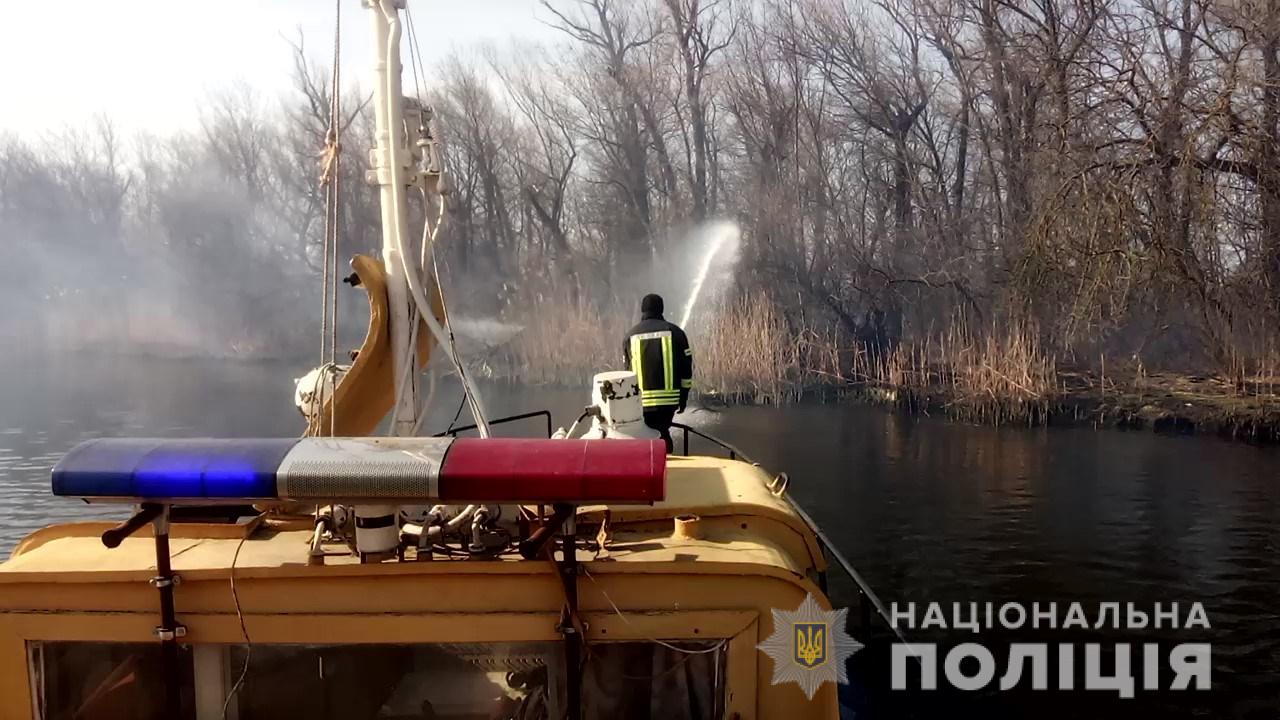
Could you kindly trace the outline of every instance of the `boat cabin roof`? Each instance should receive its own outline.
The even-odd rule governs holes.
[[[816,538],[787,502],[769,489],[770,478],[759,467],[719,457],[669,457],[666,499],[651,506],[584,506],[578,509],[578,523],[599,524],[607,514],[611,538],[595,558],[588,552],[585,558],[624,563],[698,562],[756,566],[803,576],[826,568]],[[274,575],[310,572],[307,547],[311,534],[311,518],[273,517],[267,514],[238,524],[174,523],[171,529],[171,553],[174,570],[186,574],[224,574],[234,560],[238,575],[266,571]],[[127,577],[153,571],[156,551],[147,528],[112,549],[104,548],[99,536],[111,523],[80,522],[50,526],[32,533],[17,546],[8,562],[0,565],[0,584],[48,579],[51,573],[66,581],[101,581],[112,575]],[[353,554],[329,553],[324,565],[362,567]],[[674,518],[698,518],[692,535],[674,533]],[[510,552],[499,559],[505,563],[529,562]],[[437,555],[439,562],[457,566],[463,560]],[[492,563],[484,563],[484,572],[493,572]],[[419,568],[425,563],[400,563]]]

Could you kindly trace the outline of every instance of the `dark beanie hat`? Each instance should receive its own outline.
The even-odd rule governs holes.
[[[662,297],[656,294],[651,293],[644,296],[641,302],[641,309],[642,313],[647,314],[661,315],[664,311],[664,302]]]

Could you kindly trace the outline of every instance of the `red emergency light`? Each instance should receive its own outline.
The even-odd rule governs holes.
[[[575,503],[651,503],[665,499],[666,450],[662,440],[555,440],[512,438],[461,438],[453,442],[446,454],[439,476],[439,499],[449,502]]]

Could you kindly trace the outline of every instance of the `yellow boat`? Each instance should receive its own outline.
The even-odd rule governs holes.
[[[729,458],[669,456],[641,423],[638,393],[629,372],[598,375],[586,439],[573,439],[574,428],[539,439],[492,438],[478,396],[468,387],[481,438],[419,437],[418,379],[435,341],[447,342],[445,305],[424,261],[430,248],[409,246],[404,196],[411,190],[435,193],[440,179],[429,122],[407,123],[405,113],[426,112],[400,97],[400,9],[394,0],[369,0],[379,60],[374,101],[378,132],[375,175],[383,196],[384,257],[355,257],[353,282],[368,294],[371,321],[352,366],[319,368],[303,398],[310,426],[302,439],[224,440],[96,440],[74,449],[53,471],[55,495],[136,505],[134,517],[119,526],[89,521],[45,527],[22,540],[0,571],[0,713],[3,718],[345,718],[838,718],[837,684],[823,682],[811,695],[796,682],[776,682],[779,661],[808,667],[844,661],[831,651],[838,626],[816,635],[777,626],[775,611],[798,609],[807,599],[830,611],[825,585],[829,556],[851,571],[786,493],[786,476],[769,474],[723,443]],[[796,640],[796,657],[775,658],[758,647],[779,632]],[[389,413],[391,437],[370,438]]]

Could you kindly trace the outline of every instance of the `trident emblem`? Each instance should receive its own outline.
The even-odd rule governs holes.
[[[794,661],[807,668],[813,668],[825,663],[827,659],[827,636],[825,623],[794,623]]]

